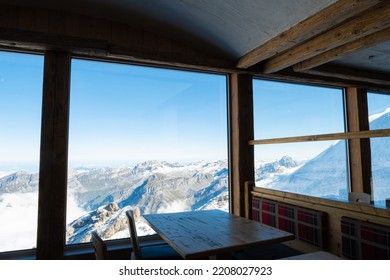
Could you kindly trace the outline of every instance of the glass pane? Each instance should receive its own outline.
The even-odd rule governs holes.
[[[269,81],[259,80],[254,80],[253,84],[254,96],[254,115],[255,139],[263,139],[284,137],[345,132],[343,101],[343,93],[341,89],[318,87],[296,84]]]
[[[390,114],[390,95],[386,94],[370,93],[368,95],[368,106],[369,122],[369,126],[371,130],[382,129],[386,129],[390,128],[389,116]]]
[[[347,200],[348,186],[346,141],[314,141],[293,143],[255,145],[255,152],[256,167],[255,174],[256,186],[319,197],[341,200]],[[341,89],[318,87],[286,83],[258,80],[254,80],[254,127],[255,139],[262,139],[334,133],[345,131],[343,94]]]
[[[381,137],[379,138],[371,138],[370,142],[371,146],[372,182],[372,192],[374,204],[378,206],[385,206],[385,199],[390,197],[390,149],[389,151],[390,143],[390,137]],[[390,129],[390,95],[372,93],[368,93],[368,99],[369,125],[371,130],[386,129]]]
[[[0,222],[2,226],[0,232],[0,251],[7,251],[25,249],[36,247],[38,196],[38,175],[40,144],[40,134],[42,95],[43,67],[43,56],[6,52],[0,52],[0,125],[1,129],[0,146]]]
[[[320,146],[327,145],[327,148],[310,158],[299,157],[299,150],[310,150],[315,151],[319,148],[316,142],[293,143],[285,144],[259,145],[255,146],[255,158],[256,156],[255,170],[256,186],[317,197],[347,201],[349,188],[347,172],[346,147],[346,141],[339,141],[335,142],[325,141]],[[279,154],[283,151],[282,155],[273,159],[264,159],[264,155],[272,153],[275,150],[275,155]]]
[[[95,228],[105,240],[130,236],[124,211],[131,208],[138,214],[164,212],[187,211],[211,208],[218,208],[228,211],[227,129],[226,76],[192,72],[78,60],[73,60],[72,65],[69,154],[68,213],[67,244],[90,241],[90,231]],[[141,219],[138,224],[138,234],[143,235],[153,233]]]

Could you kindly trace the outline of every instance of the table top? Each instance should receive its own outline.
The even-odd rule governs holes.
[[[203,211],[182,212],[176,213],[148,214],[143,216],[150,226],[185,259],[192,259],[226,254],[241,250],[258,245],[263,245],[291,240],[295,238],[293,234],[278,229],[258,222],[241,217],[219,210],[205,210]]]

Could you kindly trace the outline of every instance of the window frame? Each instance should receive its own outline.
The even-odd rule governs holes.
[[[200,72],[223,74],[228,75],[227,84],[227,116],[228,154],[229,172],[234,170],[230,169],[236,162],[241,166],[251,166],[251,163],[244,163],[239,160],[232,161],[235,157],[236,151],[238,147],[235,146],[236,140],[232,144],[232,127],[235,127],[231,124],[237,122],[232,115],[232,108],[238,104],[231,104],[238,101],[232,97],[232,92],[237,92],[233,95],[236,95],[243,90],[252,94],[251,89],[247,89],[249,86],[244,83],[238,82],[238,87],[232,81],[236,75],[242,75],[234,72],[225,71],[217,68],[215,71],[209,70]],[[65,241],[59,245],[64,247],[64,251],[57,251],[52,258],[62,259],[71,251],[72,256],[82,254],[88,251],[92,252],[92,244],[72,245],[65,245]],[[133,62],[132,59],[127,59],[109,58],[106,56],[100,56],[97,60],[115,63],[121,63],[138,65],[153,66],[182,70],[199,71],[199,69],[194,69],[190,66],[186,67],[178,67],[165,64],[163,66],[151,63],[150,64]],[[241,190],[230,174],[229,179],[229,186],[231,205],[231,212],[238,214],[244,210],[241,202],[234,201],[232,195],[241,195]],[[0,259],[19,259],[32,258],[36,253],[36,249],[23,250],[6,252],[0,252]],[[0,49],[5,51],[27,53],[42,55],[46,58],[48,52],[44,53],[40,51],[31,51],[30,49],[14,47],[12,48]],[[350,136],[356,138],[365,137],[378,137],[374,132],[367,133],[363,131],[349,135],[349,130],[344,134],[344,138],[349,139]],[[67,52],[71,58],[88,59],[96,60],[95,56],[89,55],[77,55]],[[250,139],[248,147],[239,147],[240,149],[249,150],[256,144],[254,139]],[[307,85],[318,85],[318,83],[313,82],[307,80],[295,82]],[[117,242],[114,246],[121,246],[122,242],[126,244],[126,238]],[[257,77],[252,74],[242,74],[252,78],[264,79],[264,77]],[[51,247],[51,241],[47,240],[45,245],[46,249]],[[250,114],[246,114],[241,112],[239,116],[250,117]],[[328,85],[324,81],[320,86],[332,87],[332,85]],[[64,235],[65,231],[61,232],[54,232],[55,235]],[[44,223],[38,223],[38,228],[46,226]],[[286,81],[286,80],[280,77],[274,81]],[[244,178],[251,178],[250,171],[249,174],[245,174]],[[57,148],[56,152],[62,153],[65,151]],[[386,137],[390,136],[390,132],[386,132]],[[243,102],[250,105],[250,100]],[[44,200],[40,193],[38,198]],[[56,82],[56,77],[50,83]],[[44,80],[44,85],[49,82]],[[352,192],[357,190],[352,187]],[[60,53],[57,50],[51,52]],[[66,214],[66,208],[62,211]],[[340,87],[346,89],[346,86]],[[62,72],[66,72],[65,68]],[[64,169],[66,173],[67,167]],[[241,201],[245,198],[241,197]],[[289,79],[287,82],[292,82]],[[43,239],[46,236],[42,235]],[[235,205],[238,203],[237,208]],[[145,240],[149,239],[148,236]],[[244,139],[238,139],[241,141]],[[254,120],[249,120],[249,122]]]
[[[39,56],[42,60],[41,77],[42,77],[41,81],[43,84],[44,77],[44,62],[45,56],[43,52],[39,51],[19,49],[20,48],[0,48],[0,52],[11,54],[20,55]],[[40,144],[42,132],[42,126],[41,128],[42,118],[42,109],[43,95],[41,91],[39,97],[40,108],[39,123],[40,134],[39,132],[37,141],[38,145],[37,155],[38,153],[37,161],[37,165],[38,171],[37,169],[38,179],[38,187],[37,194],[38,198],[36,202],[37,206],[36,219],[38,219],[39,213],[39,205],[38,207],[39,201],[40,192],[39,185],[41,180],[39,175],[40,155],[40,151],[41,149]],[[34,247],[30,249],[31,248],[24,248],[8,251],[0,251],[0,259],[2,259],[2,256],[6,256],[10,255],[19,258],[19,256],[31,255],[31,254],[36,252],[37,242],[35,242]],[[39,224],[38,221],[36,225],[36,230],[38,230]],[[43,90],[43,85],[42,85],[40,90]]]
[[[292,136],[282,137],[278,137],[265,139],[254,139],[249,141],[249,145],[255,146],[259,145],[278,144],[305,143],[320,141],[349,140],[350,137],[348,129],[347,117],[346,93],[346,89],[342,87],[329,86],[323,85],[318,85],[306,83],[292,82],[280,81],[257,78],[253,78],[253,82],[256,80],[262,81],[273,82],[283,82],[289,85],[308,86],[326,88],[333,89],[337,89],[341,91],[342,96],[343,116],[343,120],[344,132],[321,134]],[[348,193],[351,189],[350,166],[348,143],[346,143],[346,151],[345,158],[346,156],[347,189]]]
[[[185,72],[186,74],[190,73],[210,75],[220,76],[218,77],[225,79],[225,85],[224,98],[225,104],[217,108],[224,108],[226,114],[225,118],[226,142],[226,154],[227,164],[229,167],[229,130],[228,121],[229,117],[228,104],[228,74],[215,71],[210,71],[194,69],[190,69],[177,67],[167,67],[158,65],[150,64],[142,64],[138,63],[136,64],[131,62],[106,59],[101,59],[93,58],[82,56],[75,56],[71,55],[71,61],[75,60],[88,61],[102,63],[112,64],[112,66],[119,65],[123,66],[142,67],[150,68],[156,70],[160,69],[163,71],[167,70],[180,71]],[[139,237],[141,241],[149,242],[156,239],[156,234],[152,235],[144,236],[140,235]],[[70,244],[65,243],[65,249],[70,248],[78,248],[79,245],[81,249],[84,243],[80,243]],[[127,237],[110,240],[105,240],[115,244],[119,244],[123,243],[119,240],[126,240],[129,238]],[[229,201],[229,209],[231,204],[231,200],[230,173],[228,179]],[[69,105],[69,116],[70,114],[70,104]],[[72,66],[70,70],[72,75]],[[69,136],[69,130],[68,132],[68,138]],[[72,92],[69,93],[72,95]]]

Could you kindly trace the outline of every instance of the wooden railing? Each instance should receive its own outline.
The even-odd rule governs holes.
[[[340,140],[355,139],[359,139],[379,137],[386,137],[390,136],[390,129],[382,129],[380,130],[359,131],[353,132],[347,132],[327,134],[323,134],[302,136],[287,137],[267,139],[251,140],[249,141],[249,145],[275,144],[288,143],[300,142],[319,141]]]

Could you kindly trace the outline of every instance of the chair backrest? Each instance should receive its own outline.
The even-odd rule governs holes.
[[[99,260],[104,260],[108,259],[108,253],[106,244],[101,238],[96,231],[92,231],[92,238],[95,254],[96,259]]]
[[[128,219],[129,228],[131,241],[133,247],[133,251],[135,259],[142,259],[142,255],[141,254],[139,245],[138,241],[138,237],[135,223],[133,210],[127,210],[126,213],[126,215]]]

